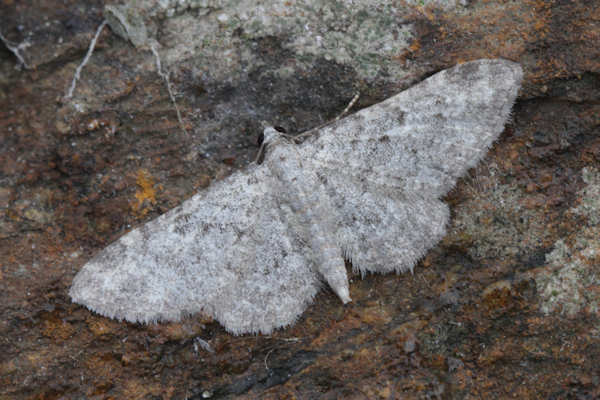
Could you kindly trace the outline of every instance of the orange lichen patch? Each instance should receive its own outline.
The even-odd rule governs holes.
[[[123,365],[138,365],[145,362],[151,362],[152,358],[151,354],[147,351],[137,351],[133,350],[135,351],[131,351],[123,353],[121,357],[121,361]]]
[[[181,322],[154,324],[148,326],[148,331],[161,336],[157,339],[160,344],[169,341],[179,341],[189,339],[198,336],[204,329],[204,323],[209,323],[213,321],[209,316],[203,319],[195,317],[186,319]]]
[[[416,347],[418,343],[417,334],[427,324],[426,321],[417,319],[415,320],[409,321],[395,328],[389,333],[389,337],[393,339],[396,343],[396,346],[406,353],[410,353],[416,350]]]
[[[155,382],[149,383],[148,381],[144,381],[137,379],[131,379],[124,382],[123,394],[124,394],[123,398],[132,399],[132,400],[139,399],[144,399],[150,397],[150,395],[155,396],[159,396],[161,393],[161,388],[159,383]]]
[[[398,337],[406,335],[407,332],[417,332],[422,330],[427,324],[426,320],[416,319],[404,323],[398,326],[389,332],[390,337]]]
[[[22,353],[16,360],[18,367],[22,369],[24,368],[31,371],[35,370],[41,366],[47,366],[51,365],[52,361],[55,361],[56,355],[56,347],[53,346]]]
[[[503,169],[507,170],[511,170],[514,166],[519,164],[519,160],[521,156],[521,152],[523,147],[523,143],[511,143],[503,153],[501,158],[500,156],[497,161]]]
[[[535,19],[532,26],[534,30],[537,35],[538,40],[547,36],[550,30],[549,25],[552,19],[552,8],[554,1],[542,0],[532,0],[524,2],[530,5],[531,9],[535,15]]]
[[[441,370],[446,369],[448,368],[447,361],[446,357],[444,355],[440,354],[433,354],[428,358],[427,362],[430,367]]]
[[[460,279],[460,275],[454,272],[450,271],[446,273],[445,278],[443,282],[435,286],[433,290],[433,292],[437,294],[441,294],[446,292],[452,289],[452,288]]]
[[[85,362],[86,366],[92,374],[99,378],[106,377],[115,377],[122,370],[120,361],[116,359],[112,353],[108,352],[103,354],[96,354],[89,357]]]
[[[522,26],[524,31],[528,28],[528,24],[511,23],[515,18],[524,19],[521,14],[524,7],[520,4],[494,2],[493,6],[481,7],[477,13],[478,18],[473,18],[473,13],[455,12],[437,13],[435,21],[426,16],[430,23],[436,23],[435,39],[430,42],[424,43],[420,54],[430,56],[440,55],[444,58],[453,62],[459,62],[494,55],[517,60],[527,47],[520,29],[514,29],[515,25]],[[461,40],[468,40],[476,45],[464,47],[458,44]],[[477,42],[473,40],[474,36],[478,38]],[[423,37],[420,33],[417,37]]]
[[[87,325],[91,332],[96,336],[101,336],[113,333],[117,330],[117,323],[114,322],[105,318],[95,316],[91,316],[91,317],[87,319]]]
[[[432,256],[431,254],[427,254],[421,261],[420,263],[421,267],[426,268],[428,268],[432,266]]]
[[[361,348],[354,352],[352,356],[352,362],[356,365],[367,365],[372,364],[374,359],[380,358],[381,353],[381,349],[377,346],[371,347],[367,347]]]
[[[54,339],[61,340],[65,340],[72,336],[76,329],[69,323],[59,318],[52,314],[48,314],[48,317],[43,320],[41,332],[44,336]]]
[[[386,399],[397,398],[396,383],[395,381],[387,381],[383,383],[377,382],[374,383],[370,382],[361,382],[360,385],[357,385],[356,392],[361,394],[360,396],[352,397],[345,397],[352,399],[366,398],[371,399]]]
[[[525,350],[519,343],[515,343],[515,340],[507,338],[504,342],[498,342],[487,348],[478,356],[477,363],[480,365],[489,365],[502,360],[509,360],[522,359],[527,351],[528,354],[533,351],[531,346]]]
[[[391,309],[374,304],[366,307],[361,307],[354,310],[352,317],[358,318],[363,324],[374,325],[383,325],[388,323],[392,321],[392,315],[390,315],[390,310]]]
[[[392,382],[388,381],[387,381],[385,386],[383,388],[379,389],[377,395],[381,398],[387,399],[391,398],[393,393],[394,393],[394,387]]]
[[[154,179],[146,169],[141,169],[137,171],[136,183],[138,187],[135,194],[136,201],[131,203],[132,210],[140,217],[145,216],[157,203],[156,197],[157,193],[157,189],[162,190],[162,185],[156,185]]]
[[[104,380],[98,379],[94,382],[93,387],[89,388],[87,393],[89,397],[99,396],[101,398],[108,400],[116,400],[116,397],[106,395],[106,393],[112,389],[116,384],[110,380]]]
[[[482,294],[483,302],[486,307],[492,311],[497,310],[505,309],[511,301],[512,297],[512,287],[511,283],[505,280],[503,280],[494,283],[485,288]]]
[[[311,346],[319,347],[329,342],[332,339],[330,338],[338,335],[342,332],[354,329],[360,328],[362,325],[361,319],[354,313],[349,312],[344,316],[342,320],[338,322],[332,321],[325,326],[324,329],[321,329],[319,335],[311,342]]]
[[[413,40],[413,41],[408,48],[408,49],[410,53],[414,53],[418,51],[421,47],[421,44],[419,40]]]

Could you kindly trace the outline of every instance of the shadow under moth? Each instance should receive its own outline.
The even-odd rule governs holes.
[[[351,300],[345,261],[349,259],[355,272],[397,273],[411,270],[419,259],[445,235],[449,214],[448,206],[440,200],[470,168],[476,165],[503,130],[520,87],[522,69],[518,64],[504,60],[483,59],[458,65],[443,71],[388,99],[317,130],[300,144],[294,144],[272,128],[265,129],[266,152],[264,160],[215,183],[168,212],[126,234],[93,257],[75,277],[70,292],[73,300],[104,316],[135,322],[177,321],[186,316],[201,312],[214,317],[232,334],[266,333],[293,323],[313,300],[323,284],[328,284],[344,304]]]

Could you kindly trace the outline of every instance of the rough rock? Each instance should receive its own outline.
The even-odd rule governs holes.
[[[599,398],[600,390],[598,331],[599,322],[598,196],[600,152],[600,3],[585,1],[412,1],[396,2],[250,1],[138,1],[135,9],[147,35],[135,45],[105,26],[70,100],[64,97],[108,6],[123,7],[127,2],[24,1],[0,0],[0,262],[0,398],[22,399],[135,398],[509,398]],[[501,57],[522,63],[526,78],[511,123],[483,163],[448,196],[453,214],[448,236],[421,261],[413,275],[353,277],[352,303],[341,307],[334,294],[324,291],[296,325],[269,336],[230,336],[214,322],[198,316],[178,324],[136,325],[109,320],[71,303],[66,293],[76,272],[91,255],[127,231],[169,209],[202,188],[254,159],[263,120],[296,134],[337,116],[358,90],[362,94],[354,110],[381,101],[429,75],[460,62],[485,57]],[[179,120],[163,76],[168,76],[183,124]],[[152,46],[162,59],[163,77],[158,74]]]

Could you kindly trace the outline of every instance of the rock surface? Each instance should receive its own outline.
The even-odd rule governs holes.
[[[600,305],[599,209],[600,177],[600,4],[584,1],[408,1],[402,2],[242,1],[139,1],[135,12],[146,28],[146,38],[133,44],[106,26],[70,100],[64,96],[108,5],[123,7],[124,3],[59,1],[25,2],[2,0],[0,4],[0,285],[0,399],[155,398],[176,399],[205,398],[596,398],[600,396],[599,347]],[[448,236],[416,267],[414,275],[355,277],[351,287],[353,302],[343,307],[332,293],[324,291],[296,325],[269,336],[231,336],[215,323],[199,316],[180,323],[145,326],[109,320],[71,303],[66,293],[76,272],[90,256],[134,226],[152,218],[255,158],[263,119],[296,134],[337,116],[358,90],[362,94],[355,109],[380,101],[426,76],[457,63],[482,58],[504,57],[522,64],[526,78],[510,125],[482,164],[448,196],[453,214]],[[152,45],[159,54],[182,118],[181,125],[164,79],[157,72]]]

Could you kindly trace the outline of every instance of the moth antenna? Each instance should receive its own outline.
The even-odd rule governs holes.
[[[360,92],[356,92],[354,96],[342,112],[332,120],[326,122],[300,134],[293,137],[297,140],[304,137],[311,136],[315,131],[319,130],[324,127],[334,123],[341,119],[345,114],[349,112],[360,96]]]
[[[349,112],[349,111],[354,105],[360,96],[360,92],[356,92],[354,96],[344,110],[335,118],[333,122],[337,121],[340,119]]]
[[[264,156],[264,151],[266,144],[267,143],[263,140],[260,146],[256,156],[253,162],[256,164],[259,164],[259,160]]]

